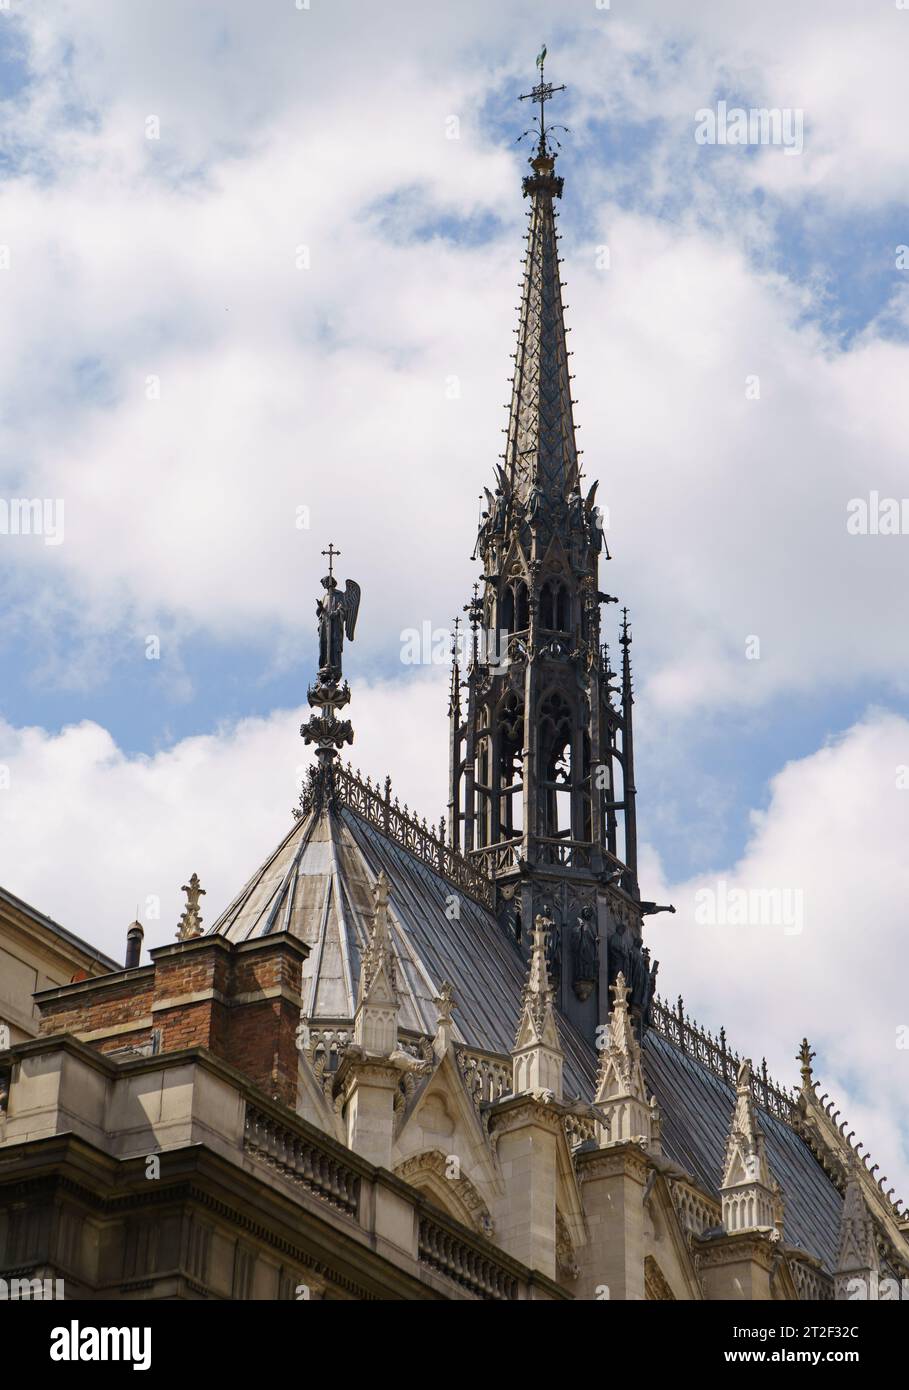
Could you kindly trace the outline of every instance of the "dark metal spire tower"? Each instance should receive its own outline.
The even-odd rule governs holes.
[[[604,544],[595,484],[582,496],[559,269],[556,203],[564,189],[550,145],[556,127],[545,123],[545,103],[559,90],[543,78],[544,49],[538,60],[540,84],[522,98],[538,101],[537,144],[522,188],[530,207],[506,448],[475,547],[483,566],[482,590],[467,607],[476,634],[464,684],[467,699],[451,698],[449,831],[452,842],[496,880],[498,920],[528,950],[532,923],[539,912],[552,918],[550,968],[562,1009],[591,1034],[609,1009],[608,984],[621,969],[631,987],[633,1012],[646,1014],[654,985],[641,941],[641,910],[636,868],[629,631],[625,613],[621,683],[614,685],[606,648],[601,646],[600,606],[615,601],[598,588],[598,567]]]

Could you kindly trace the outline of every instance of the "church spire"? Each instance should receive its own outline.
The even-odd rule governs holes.
[[[558,127],[546,122],[547,102],[562,88],[545,81],[545,49],[538,60],[541,81],[522,98],[538,104],[531,172],[522,182],[529,220],[506,450],[487,496],[474,554],[482,561],[481,582],[466,609],[474,641],[449,699],[449,831],[452,844],[496,883],[495,912],[526,958],[532,952],[531,926],[541,913],[550,919],[548,954],[552,987],[559,1008],[592,1040],[610,1010],[609,987],[621,970],[630,991],[629,1014],[637,1030],[649,1012],[653,983],[641,936],[642,911],[636,873],[629,632],[626,614],[621,695],[613,682],[601,631],[601,606],[618,601],[599,589],[599,560],[609,558],[594,484],[582,496],[560,278],[555,206],[564,182],[555,172]]]
[[[554,173],[556,155],[548,146],[553,128],[545,124],[545,104],[560,88],[544,81],[545,46],[538,60],[540,83],[520,99],[539,102],[540,113],[534,124],[539,137],[536,152],[529,160],[533,173],[523,178],[523,191],[530,204],[520,310],[504,468],[505,495],[536,513],[563,504],[580,482],[562,300],[554,200],[562,197],[563,179]]]

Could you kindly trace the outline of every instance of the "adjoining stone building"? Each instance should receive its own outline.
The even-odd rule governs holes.
[[[74,979],[102,974],[118,969],[117,963],[39,911],[0,887],[0,1045],[7,1047],[38,1034],[40,1019],[34,995],[41,990],[68,983]]]
[[[320,610],[320,660],[303,734],[316,756],[294,825],[208,931],[203,928],[195,875],[175,942],[154,948],[142,964],[136,927],[124,969],[80,946],[77,980],[50,970],[18,979],[17,1032],[0,1058],[0,1276],[60,1279],[72,1298],[783,1299],[846,1299],[864,1288],[897,1296],[909,1274],[909,1218],[817,1086],[808,1042],[800,1046],[801,1086],[790,1093],[658,994],[643,923],[660,905],[642,899],[637,872],[630,625],[624,613],[617,671],[601,631],[600,561],[607,553],[593,486],[584,491],[575,442],[554,207],[563,192],[543,120],[550,88],[541,75],[539,139],[524,186],[529,222],[507,443],[477,543],[483,579],[471,605],[469,656],[453,654],[448,821],[433,829],[393,801],[389,779],[377,785],[338,761],[354,731],[337,715],[350,696],[342,671],[343,641],[353,639],[360,588],[336,583],[331,550]],[[24,1025],[34,988],[41,1035]]]

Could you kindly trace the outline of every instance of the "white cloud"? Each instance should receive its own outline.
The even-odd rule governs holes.
[[[904,1200],[909,1198],[909,1050],[897,1048],[898,1029],[909,1025],[904,977],[909,889],[909,788],[898,770],[909,768],[909,720],[872,709],[862,721],[810,756],[788,764],[773,778],[768,809],[752,814],[752,835],[739,861],[679,884],[663,883],[658,858],[651,849],[642,856],[642,879],[649,895],[675,904],[678,914],[648,919],[648,937],[660,964],[660,985],[672,999],[681,991],[691,1014],[715,1033],[725,1023],[731,1044],[758,1064],[765,1053],[771,1073],[785,1085],[797,1082],[795,1052],[806,1034],[819,1056],[814,1070],[868,1150]],[[749,925],[698,925],[699,892],[722,893],[788,889],[802,893],[804,930],[797,932],[753,918]]]
[[[48,604],[67,609],[87,652],[100,629],[126,642],[160,629],[273,642],[308,639],[312,599],[329,535],[366,590],[359,653],[385,671],[394,666],[402,626],[447,620],[467,592],[476,496],[500,450],[522,210],[514,151],[479,132],[481,105],[528,66],[526,5],[428,14],[410,5],[345,8],[263,14],[240,3],[188,20],[179,6],[98,4],[31,19],[36,78],[14,136],[37,153],[0,190],[4,234],[13,250],[0,336],[5,373],[7,488],[66,498],[67,539],[60,549],[7,543],[17,614],[32,622]],[[824,139],[883,185],[893,140],[851,146],[838,75],[826,84],[813,59],[817,27],[775,5],[743,20],[706,3],[679,17],[645,6],[634,21],[593,7],[555,53],[579,119],[566,155],[566,210],[609,169],[585,121],[608,110],[662,122],[664,136],[641,162],[641,179],[695,180],[697,217],[680,226],[602,202],[599,235],[613,251],[609,274],[593,271],[593,245],[564,246],[585,464],[612,506],[615,561],[605,581],[633,604],[653,699],[666,708],[759,704],[783,690],[909,676],[896,605],[906,571],[905,539],[845,537],[848,497],[901,488],[905,424],[895,410],[909,349],[869,334],[846,354],[800,320],[807,294],[750,267],[740,239],[773,239],[772,221],[751,211],[741,187],[765,162],[739,161],[721,197],[678,132],[724,73],[782,93],[787,71],[805,71]],[[886,58],[883,74],[853,85],[851,113],[870,140],[895,97],[890,47],[898,13],[867,25],[859,47],[846,4],[825,7],[823,45]],[[501,235],[474,247],[438,235],[400,243],[421,224],[484,213],[503,216]],[[816,190],[807,160],[784,160],[803,195]],[[162,141],[144,139],[147,112],[162,116]],[[762,637],[761,662],[744,661],[744,639]],[[745,400],[747,374],[760,375],[761,401]],[[461,115],[461,139],[445,139],[445,118]],[[297,506],[309,507],[311,531],[294,529]],[[161,400],[146,400],[147,377],[160,376]],[[295,251],[309,245],[311,269],[296,270]],[[777,39],[785,22],[788,56],[782,73]],[[459,378],[460,398],[446,399],[449,378]]]
[[[183,901],[179,886],[197,871],[207,892],[203,913],[209,926],[291,826],[301,780],[313,757],[297,732],[310,710],[274,711],[267,719],[248,718],[206,735],[187,738],[151,756],[126,756],[105,728],[88,720],[51,735],[38,727],[15,729],[0,722],[0,763],[9,768],[9,787],[0,791],[0,884],[115,957],[122,957],[125,930],[138,909],[146,927],[146,946],[163,945],[174,937]],[[446,706],[445,672],[417,670],[402,686],[382,682],[356,689],[348,710],[356,735],[349,755],[353,765],[377,782],[391,772],[394,796],[436,823],[445,810]],[[146,899],[160,899],[160,920],[146,920]]]

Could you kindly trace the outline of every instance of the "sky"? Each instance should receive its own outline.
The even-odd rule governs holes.
[[[11,2],[0,15],[0,884],[120,959],[137,909],[151,946],[173,939],[189,874],[199,872],[210,924],[285,831],[308,758],[298,734],[315,662],[315,604],[329,539],[364,592],[357,633],[347,652],[355,763],[435,822],[446,803],[446,668],[403,661],[409,629],[445,629],[470,595],[478,500],[501,451],[524,227],[525,105],[541,41],[559,96],[562,252],[582,463],[608,511],[611,560],[600,582],[631,608],[636,688],[636,774],[643,894],[678,908],[647,923],[664,993],[791,1086],[801,1037],[810,1037],[821,1082],[902,1196],[909,1200],[909,1009],[905,990],[909,823],[909,527],[879,521],[905,494],[909,351],[909,147],[903,137],[909,13],[897,3],[715,0],[519,0],[449,6],[353,0]],[[696,133],[725,110],[776,109],[789,143],[704,143]],[[708,909],[736,891],[786,893],[799,910],[784,924],[740,925]],[[42,500],[41,522],[24,535],[10,504]]]

